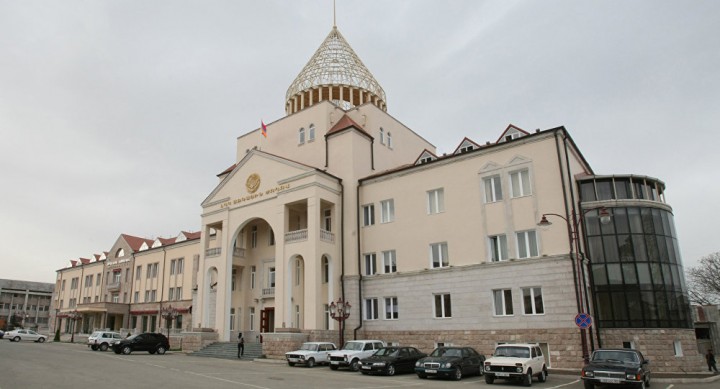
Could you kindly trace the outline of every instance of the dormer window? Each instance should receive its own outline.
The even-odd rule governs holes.
[[[380,131],[380,142],[381,144],[385,144],[385,133],[383,128],[381,126]]]
[[[298,143],[301,145],[305,143],[305,129],[301,127],[298,133]]]
[[[433,160],[432,157],[428,157],[430,156],[420,159],[420,164],[423,164],[431,162]]]
[[[124,249],[121,248],[117,250],[115,256],[117,258],[123,257],[125,255],[124,253]]]
[[[469,152],[467,151],[471,151],[475,148],[471,145],[470,145],[460,148],[460,153]]]
[[[308,131],[308,142],[311,142],[315,140],[315,128],[314,124],[310,124]]]

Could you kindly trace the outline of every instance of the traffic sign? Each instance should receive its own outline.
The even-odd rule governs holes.
[[[586,329],[592,326],[592,316],[586,313],[578,313],[575,317],[575,323],[578,327],[582,329]]]

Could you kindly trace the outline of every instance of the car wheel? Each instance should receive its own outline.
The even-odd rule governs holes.
[[[46,338],[42,337],[38,339],[37,342],[42,343],[46,342],[45,341],[45,339]]]
[[[315,366],[315,362],[314,358],[311,358],[307,360],[306,366],[309,368],[313,368]]]
[[[331,370],[337,370],[338,368],[338,366],[336,365],[330,365]]]
[[[546,372],[543,368],[538,376],[538,382],[542,383],[546,381]]]
[[[528,370],[524,377],[523,378],[523,385],[528,387],[532,385],[532,371],[533,370],[529,369]]]
[[[92,345],[90,346],[91,350],[96,351],[98,350],[98,346],[96,345]]]
[[[387,375],[390,376],[394,376],[396,372],[395,367],[393,364],[389,364],[387,368]]]
[[[103,343],[99,346],[99,350],[102,351],[106,351],[108,349],[108,345],[107,343]]]
[[[167,351],[165,347],[163,346],[159,346],[156,350],[157,354],[160,355],[164,355],[166,352]]]
[[[353,359],[350,365],[350,369],[353,371],[358,371],[359,369],[359,360],[357,359]]]
[[[132,348],[129,346],[124,346],[121,351],[124,355],[128,355],[132,352]]]
[[[588,381],[584,381],[584,389],[594,389],[594,385],[593,383]]]
[[[457,381],[461,380],[462,378],[462,371],[460,367],[458,367],[460,366],[456,367],[453,375],[453,379]]]
[[[426,379],[427,377],[427,375],[425,374],[419,373],[417,374],[420,379]]]
[[[295,364],[294,362],[288,362],[288,365],[292,367],[296,365]]]
[[[486,374],[485,377],[485,382],[488,384],[493,384],[495,379],[496,378],[492,375]]]
[[[12,341],[17,342],[18,342],[22,339],[18,336],[14,336],[16,337],[12,338]]]

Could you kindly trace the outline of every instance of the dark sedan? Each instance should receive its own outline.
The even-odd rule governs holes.
[[[127,355],[134,351],[146,351],[152,354],[156,353],[160,355],[164,354],[170,347],[168,339],[165,335],[157,333],[143,333],[141,334],[134,335],[122,340],[116,341],[112,346],[113,351],[117,354],[123,353]]]
[[[599,349],[594,351],[588,364],[582,369],[581,376],[585,389],[591,389],[598,385],[631,385],[643,389],[650,385],[650,379],[651,373],[648,360],[639,351],[631,349]]]
[[[419,378],[426,378],[429,376],[436,376],[449,377],[459,381],[465,375],[482,375],[485,357],[472,348],[468,347],[438,347],[430,355],[417,361],[415,365],[415,371]]]
[[[413,372],[416,362],[421,358],[426,357],[427,354],[421,352],[413,347],[386,347],[378,350],[370,357],[360,360],[359,364],[359,368],[362,374],[369,374],[378,373],[390,376],[403,372]]]

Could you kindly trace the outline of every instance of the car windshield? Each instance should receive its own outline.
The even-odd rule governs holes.
[[[378,356],[397,356],[399,350],[396,348],[381,348],[373,355]]]
[[[317,351],[318,345],[314,344],[308,344],[306,343],[301,346],[300,350],[313,351]]]
[[[462,352],[460,349],[452,348],[438,348],[431,353],[430,356],[435,357],[458,357],[462,356]]]
[[[348,342],[343,346],[343,350],[360,351],[362,351],[364,346],[363,345],[362,343],[356,342]]]
[[[530,352],[529,348],[525,347],[497,347],[494,356],[499,357],[530,358]]]
[[[95,338],[96,338],[100,336],[100,332],[94,332],[89,336]]]
[[[136,334],[134,335],[133,335],[127,338],[128,340],[132,340],[138,337],[139,335],[140,337],[140,334]]]
[[[618,362],[627,363],[625,362],[638,363],[638,355],[633,352],[616,350],[618,351],[607,351],[601,350],[597,351],[593,354],[592,361],[599,361]]]

